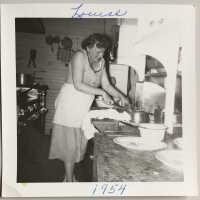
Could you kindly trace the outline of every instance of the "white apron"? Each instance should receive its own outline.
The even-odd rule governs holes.
[[[82,124],[83,119],[84,119],[88,112],[94,99],[94,95],[87,94],[79,91],[74,88],[73,84],[65,83],[62,87],[57,98],[56,97],[55,106],[55,113],[53,121],[56,124],[67,126],[69,127],[80,128]]]

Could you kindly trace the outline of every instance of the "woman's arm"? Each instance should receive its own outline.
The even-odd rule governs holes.
[[[83,80],[84,70],[84,66],[83,64],[84,60],[84,56],[82,52],[78,52],[73,56],[72,61],[72,77],[74,85],[75,88],[80,91],[89,94],[96,95],[100,95],[104,97],[105,102],[109,104],[112,103],[112,100],[103,89],[93,87],[84,83]]]
[[[103,89],[107,92],[112,96],[116,98],[118,98],[122,101],[122,105],[129,104],[129,100],[128,99],[125,95],[120,92],[115,88],[112,86],[108,78],[108,76],[105,68],[104,68],[102,76],[101,84]]]
[[[138,80],[139,79],[138,76],[137,72],[132,68],[130,68],[130,88],[128,92],[128,94],[130,98],[132,104],[134,105],[135,103],[135,97],[136,87],[136,83]]]

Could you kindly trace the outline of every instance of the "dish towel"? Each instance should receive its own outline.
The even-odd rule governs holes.
[[[91,119],[95,119],[94,118],[98,119],[102,119],[106,118],[123,121],[129,121],[131,120],[131,116],[125,111],[120,113],[114,109],[107,109],[103,110],[95,110],[89,111],[85,118],[84,119],[81,128],[83,131],[85,136],[88,140],[94,137],[95,132],[99,132],[98,131],[93,125],[91,121]]]

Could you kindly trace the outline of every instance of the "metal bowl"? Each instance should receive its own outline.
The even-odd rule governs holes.
[[[150,114],[144,111],[133,111],[133,113],[131,115],[131,121],[133,121],[135,123],[148,123],[150,120],[149,115]]]

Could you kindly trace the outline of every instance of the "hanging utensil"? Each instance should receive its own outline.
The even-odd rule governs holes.
[[[61,42],[62,45],[64,49],[71,49],[73,44],[72,40],[70,38],[66,36],[66,38],[65,36]]]
[[[51,51],[53,52],[54,51],[53,46],[53,37],[51,35],[47,35],[49,36],[46,36],[45,40],[47,44],[51,46]]]
[[[36,64],[36,60],[35,62],[37,54],[37,50],[33,49],[30,50],[30,55],[28,65],[29,69],[32,65],[34,69],[35,68],[37,67]]]

